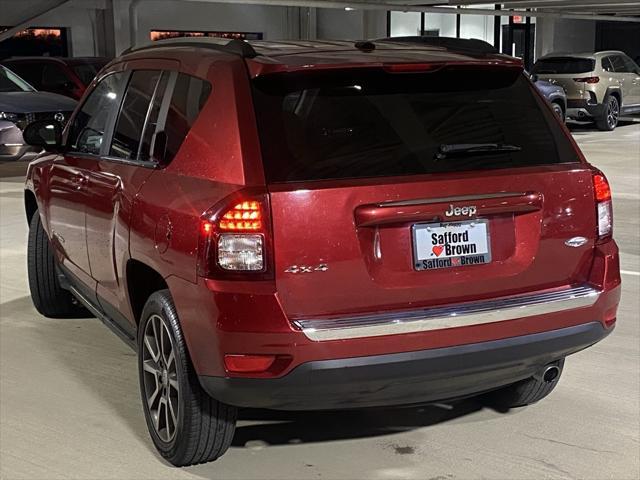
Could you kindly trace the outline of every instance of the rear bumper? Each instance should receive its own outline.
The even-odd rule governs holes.
[[[585,99],[569,99],[567,102],[567,118],[578,119],[592,117],[597,117],[601,116],[604,110],[604,104],[598,103],[591,103]]]
[[[278,378],[236,378],[205,376],[199,377],[202,386],[211,396],[225,403],[242,407],[294,410],[320,410],[404,405],[438,401],[468,396],[491,390],[533,376],[549,363],[581,350],[597,342],[609,334],[612,329],[607,329],[599,322],[593,322],[539,333],[464,345],[401,353],[316,361],[301,364],[285,376]]]

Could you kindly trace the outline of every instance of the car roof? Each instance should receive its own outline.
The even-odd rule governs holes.
[[[559,57],[578,58],[592,59],[599,58],[604,56],[613,55],[624,55],[624,53],[620,51],[612,50],[606,50],[608,51],[588,52],[582,52],[578,53],[568,52],[556,52],[545,55],[539,58],[539,60],[544,59],[555,58]]]
[[[245,41],[203,37],[193,38],[187,37],[158,41],[126,51],[120,60],[138,58],[175,58],[181,61],[189,61],[184,57],[189,53],[198,52],[198,56],[225,53],[245,58],[254,75],[260,72],[308,68],[312,65],[317,66],[350,66],[377,65],[391,63],[469,63],[521,65],[520,59],[470,48],[461,49],[450,46],[423,44],[404,42],[395,42],[391,39],[358,42],[337,40],[291,41]]]
[[[38,56],[19,56],[17,57],[11,57],[2,61],[5,62],[22,62],[26,61],[37,62],[53,62],[71,65],[85,63],[100,63],[107,64],[111,59],[104,57],[60,57]]]

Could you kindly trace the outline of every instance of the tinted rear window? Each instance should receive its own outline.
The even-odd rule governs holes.
[[[137,159],[139,151],[141,134],[147,120],[148,111],[161,73],[160,71],[142,71],[133,72],[127,88],[114,131],[110,152],[111,156],[128,159]]]
[[[211,91],[211,84],[204,80],[181,73],[178,75],[168,111],[164,130],[167,136],[166,153],[166,157],[167,161],[175,156],[192,126],[197,118],[207,99]]]
[[[267,182],[278,182],[408,175],[553,164],[577,160],[576,154],[554,118],[520,72],[497,72],[459,69],[434,73],[387,73],[378,69],[360,69],[349,71],[289,73],[264,76],[254,80],[254,98]],[[435,158],[442,145],[478,143],[510,144],[521,148],[516,151]]]
[[[595,60],[583,58],[563,57],[553,57],[555,58],[540,59],[534,66],[531,73],[540,74],[564,74],[585,73],[593,71],[595,68]]]

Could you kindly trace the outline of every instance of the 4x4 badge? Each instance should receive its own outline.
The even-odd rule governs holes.
[[[285,270],[285,273],[295,273],[293,274],[302,273],[325,272],[329,268],[327,264],[320,264],[314,267],[313,266],[301,265],[293,265],[289,267]]]

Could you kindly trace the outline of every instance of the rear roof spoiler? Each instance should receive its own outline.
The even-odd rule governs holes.
[[[415,36],[402,36],[398,37],[391,37],[378,39],[374,42],[404,43],[408,43],[432,46],[443,47],[448,49],[461,51],[467,53],[490,54],[498,54],[499,52],[494,46],[482,40],[476,39],[463,39],[451,37]]]

